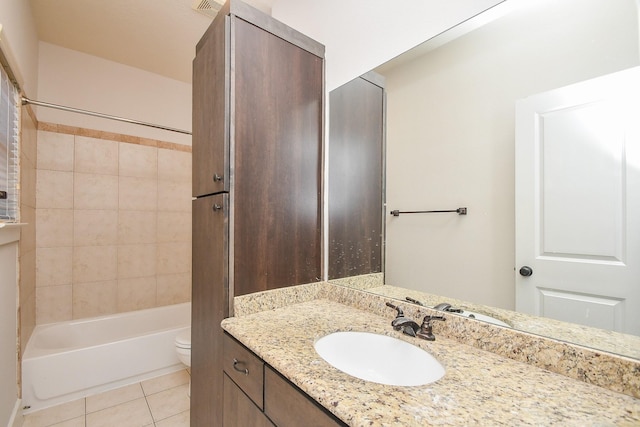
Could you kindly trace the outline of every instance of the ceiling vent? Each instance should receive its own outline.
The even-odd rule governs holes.
[[[192,4],[192,9],[213,19],[224,4],[224,0],[194,0]]]

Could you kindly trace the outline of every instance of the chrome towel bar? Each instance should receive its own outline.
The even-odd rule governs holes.
[[[447,213],[454,212],[459,214],[460,215],[467,215],[467,208],[465,207],[461,207],[454,210],[442,210],[420,211],[404,211],[394,210],[390,212],[390,214],[397,217],[401,214],[405,214],[426,213]]]

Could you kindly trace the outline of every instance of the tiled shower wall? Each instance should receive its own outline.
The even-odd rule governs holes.
[[[36,202],[36,324],[122,312],[190,301],[191,276],[191,148],[175,144],[40,123],[38,129]]]
[[[36,166],[37,122],[30,106],[23,106],[21,112],[20,163],[20,222],[27,225],[21,226],[21,234],[19,252],[20,270],[19,293],[19,324],[20,356],[23,352],[27,342],[35,326],[35,274],[36,252],[36,231],[35,227],[36,207]]]

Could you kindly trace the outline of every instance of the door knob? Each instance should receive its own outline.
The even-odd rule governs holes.
[[[531,267],[527,266],[524,266],[520,268],[519,273],[522,276],[527,277],[532,275],[533,273],[533,271]]]
[[[216,174],[214,174],[213,177],[213,181],[215,182],[219,182],[223,181],[223,176]]]
[[[215,211],[219,211],[222,210],[222,205],[218,204],[214,204],[212,208],[214,212]]]

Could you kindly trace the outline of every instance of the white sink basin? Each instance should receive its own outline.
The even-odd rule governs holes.
[[[442,365],[432,356],[427,352],[418,347],[401,340],[383,335],[361,332],[335,332],[317,340],[314,346],[316,351],[323,359],[336,368],[352,376],[365,380],[382,384],[401,386],[416,386],[428,384],[436,381],[444,375],[445,371]]]

